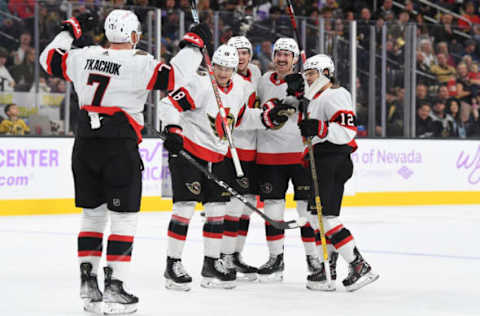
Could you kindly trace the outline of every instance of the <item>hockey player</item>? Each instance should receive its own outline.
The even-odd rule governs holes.
[[[237,199],[233,198],[227,205],[224,223],[224,234],[222,244],[222,258],[226,263],[229,268],[237,270],[237,279],[252,281],[257,280],[257,268],[244,263],[241,257],[249,227],[250,217],[252,211]],[[240,179],[235,179],[231,184],[237,192],[243,194],[254,206],[256,203],[257,185],[255,165],[256,141],[256,132],[245,130],[234,129],[232,133],[233,138],[245,176]],[[252,56],[252,46],[249,40],[244,36],[237,36],[230,38],[227,44],[237,49],[239,60],[237,72],[246,82],[245,87],[249,96],[248,105],[251,108],[255,106],[256,102],[255,86],[261,75],[260,71],[257,66],[250,63]]]
[[[308,85],[305,92],[306,99],[311,100],[308,106],[308,117],[301,120],[299,124],[299,128],[303,137],[312,137],[318,183],[324,224],[327,237],[340,255],[349,265],[349,274],[342,282],[347,291],[354,291],[378,279],[379,275],[375,273],[361,255],[349,230],[343,226],[339,218],[345,183],[353,174],[353,165],[350,155],[357,148],[355,137],[357,131],[356,118],[352,104],[351,94],[344,88],[331,88],[334,80],[334,63],[328,55],[319,54],[309,58],[304,65],[304,76]],[[322,269],[308,276],[307,281],[307,288],[314,290],[335,290],[327,286],[325,271],[322,263]],[[303,90],[303,78],[299,77],[299,91]],[[310,202],[310,209],[316,211],[313,198]]]
[[[297,210],[300,217],[307,217],[307,204],[310,194],[310,180],[301,164],[301,157],[303,150],[303,145],[297,125],[298,113],[293,115],[283,124],[278,129],[261,131],[257,131],[257,150],[256,161],[258,166],[260,193],[261,198],[264,202],[264,212],[274,220],[283,220],[285,208],[285,198],[289,181],[293,181],[294,197],[297,203]],[[287,84],[284,77],[293,72],[293,67],[298,60],[299,52],[298,46],[293,38],[280,38],[274,43],[272,55],[275,71],[266,72],[259,81],[257,91],[261,104],[273,105],[273,103],[286,98]],[[279,281],[283,279],[284,262],[283,258],[284,246],[284,231],[277,229],[266,223],[266,235],[270,257],[268,261],[258,269],[259,280],[266,282]],[[301,236],[305,247],[308,269],[312,272],[321,268],[315,243],[314,231],[308,222],[301,230]]]
[[[224,217],[227,203],[230,198],[229,194],[215,183],[196,170],[181,155],[169,155],[169,167],[172,175],[173,211],[168,230],[167,266],[164,275],[166,279],[166,288],[186,291],[190,290],[191,277],[184,268],[181,261],[182,254],[190,220],[197,202],[203,202],[206,220],[203,227],[204,247],[204,256],[201,286],[209,288],[235,288],[235,272],[226,268],[220,257],[221,246],[224,229]],[[225,159],[228,148],[218,108],[209,77],[198,73],[189,84],[170,93],[162,102],[172,105],[182,113],[178,126],[169,130],[180,135],[183,127],[184,147],[200,164],[208,167],[215,175],[231,184],[234,173],[231,159]],[[282,104],[263,112],[259,109],[250,109],[247,104],[250,95],[246,88],[247,82],[234,72],[238,64],[237,50],[232,46],[222,45],[215,52],[212,59],[215,79],[218,84],[220,97],[225,106],[229,124],[232,129],[259,129],[272,128],[287,120],[285,113],[290,107]]]
[[[186,35],[182,43],[183,49],[174,57],[169,65],[162,63],[143,51],[134,49],[141,36],[140,24],[137,17],[133,12],[125,10],[113,10],[105,19],[105,34],[111,45],[108,50],[98,46],[92,46],[81,49],[71,49],[72,41],[79,38],[95,26],[94,18],[88,13],[66,20],[63,24],[64,28],[45,49],[40,56],[40,63],[49,74],[73,82],[81,106],[72,157],[72,166],[75,188],[75,202],[77,207],[82,207],[81,228],[78,237],[78,253],[81,282],[80,295],[87,311],[109,314],[131,313],[136,311],[138,298],[126,292],[123,285],[126,278],[131,258],[141,196],[141,172],[143,168],[137,144],[141,142],[141,130],[143,126],[143,108],[150,90],[171,90],[189,80],[201,62],[202,56],[199,49],[212,38],[207,25],[199,25]],[[97,285],[97,272],[102,253],[103,236],[108,218],[110,218],[110,233],[106,249],[105,286],[103,295]],[[167,133],[167,144],[174,145],[178,143],[177,135]]]

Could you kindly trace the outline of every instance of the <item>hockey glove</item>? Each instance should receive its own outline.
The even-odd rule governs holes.
[[[86,33],[95,28],[98,22],[96,16],[95,16],[88,12],[86,12],[76,17],[72,17],[69,19],[62,22],[62,28],[70,33],[74,39],[81,38],[82,34]]]
[[[164,142],[164,147],[172,154],[178,154],[183,148],[183,138],[182,129],[180,126],[176,125],[167,125],[165,128],[164,133],[166,137],[165,141]]]
[[[293,74],[286,75],[285,80],[287,84],[287,96],[294,96],[300,99],[303,97],[305,88],[304,80],[303,76],[299,73],[293,73]]]
[[[180,48],[184,48],[187,44],[195,47],[202,48],[209,45],[212,39],[212,35],[210,30],[208,24],[204,23],[199,24],[195,25],[191,28],[189,32],[185,34],[182,40],[180,41],[179,46]]]
[[[314,119],[306,119],[301,121],[298,125],[300,129],[302,137],[311,137],[318,136],[319,138],[323,138],[327,136],[328,130],[328,122],[323,121]]]
[[[285,104],[275,98],[274,100],[269,101],[269,103],[273,103],[273,106],[266,106],[264,111],[262,112],[261,117],[262,122],[266,127],[268,129],[276,128],[279,127],[288,120],[289,116],[295,113],[295,109],[292,105]]]

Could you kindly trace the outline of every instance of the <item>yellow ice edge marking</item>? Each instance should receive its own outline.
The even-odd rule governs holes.
[[[417,205],[480,204],[480,191],[435,191],[433,192],[379,192],[357,193],[353,196],[345,196],[343,200],[343,206],[412,206]],[[67,214],[80,213],[81,209],[74,206],[74,199],[32,199],[0,200],[0,216],[34,215],[53,214]],[[143,197],[141,204],[141,211],[170,211],[172,208],[172,200],[168,198],[154,197]],[[293,194],[287,194],[286,208],[295,208],[295,203],[293,200]],[[201,205],[197,204],[196,210],[202,209]]]

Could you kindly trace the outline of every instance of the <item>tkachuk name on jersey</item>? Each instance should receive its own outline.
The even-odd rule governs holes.
[[[95,59],[87,59],[85,65],[84,70],[92,70],[99,71],[115,75],[120,75],[119,70],[122,65],[116,63]]]

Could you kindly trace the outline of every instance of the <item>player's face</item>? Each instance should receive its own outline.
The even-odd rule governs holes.
[[[275,51],[273,63],[274,62],[275,71],[281,74],[287,74],[291,72],[292,71],[294,58],[293,53],[289,51],[281,50],[276,52]]]
[[[310,87],[319,77],[319,73],[318,70],[314,69],[309,69],[304,72],[304,77],[307,82],[307,83]]]
[[[233,68],[226,67],[215,64],[213,67],[214,69],[214,75],[218,85],[222,87],[224,87],[227,85],[233,74],[234,70]]]
[[[239,60],[238,71],[242,73],[245,73],[247,70],[248,65],[250,58],[250,53],[248,49],[242,48],[240,49],[238,49]]]

